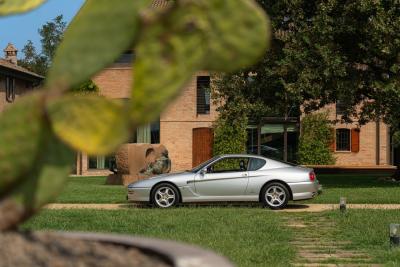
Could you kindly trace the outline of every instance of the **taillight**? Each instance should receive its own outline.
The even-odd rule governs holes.
[[[316,178],[316,176],[315,171],[314,173],[313,171],[309,173],[309,178],[311,182],[314,182]]]

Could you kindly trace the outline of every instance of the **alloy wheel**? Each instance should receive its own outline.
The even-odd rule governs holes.
[[[274,186],[270,186],[266,191],[265,195],[265,199],[269,206],[274,207],[278,207],[282,206],[285,202],[287,197],[285,191],[281,186],[273,185]]]
[[[166,208],[173,206],[175,202],[176,197],[176,193],[169,187],[165,186],[157,189],[154,199],[159,207]]]

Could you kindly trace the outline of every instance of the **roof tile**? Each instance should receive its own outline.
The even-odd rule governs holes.
[[[153,8],[165,8],[171,5],[172,4],[172,0],[153,0],[152,5]]]
[[[14,64],[6,60],[0,58],[0,67],[4,67],[12,70],[27,74],[33,76],[37,78],[43,79],[44,77],[28,70],[20,66]]]

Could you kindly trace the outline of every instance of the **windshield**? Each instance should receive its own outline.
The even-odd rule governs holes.
[[[199,165],[191,170],[189,171],[195,173],[199,171],[205,167],[206,166],[213,161],[217,159],[217,157],[213,157],[215,158],[210,159],[207,161]]]

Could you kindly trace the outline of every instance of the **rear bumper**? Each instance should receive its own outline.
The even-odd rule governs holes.
[[[128,189],[127,198],[128,202],[149,202],[150,198],[150,196],[151,188],[130,188]]]
[[[309,199],[313,198],[319,194],[322,193],[322,188],[317,180],[313,182],[289,183],[289,185],[293,194],[293,200],[302,200]]]

